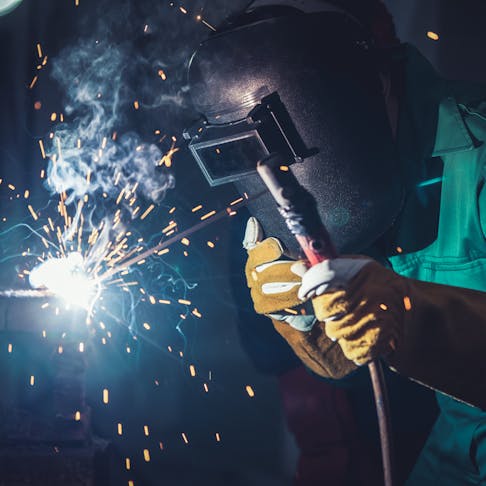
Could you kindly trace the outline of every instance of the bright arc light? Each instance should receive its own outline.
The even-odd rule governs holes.
[[[33,269],[29,276],[29,282],[33,288],[45,288],[63,299],[69,304],[85,308],[89,308],[97,297],[98,291],[98,284],[86,274],[84,266],[84,260],[81,254],[77,252],[73,252],[62,258],[52,258],[40,264]]]

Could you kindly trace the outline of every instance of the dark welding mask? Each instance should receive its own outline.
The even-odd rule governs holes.
[[[355,19],[339,11],[318,11],[306,12],[290,7],[266,6],[249,10],[229,21],[199,47],[192,57],[189,68],[189,86],[194,107],[203,117],[184,134],[194,157],[211,186],[233,182],[241,194],[253,195],[263,191],[264,186],[255,170],[258,162],[272,154],[279,154],[283,170],[290,168],[298,180],[316,199],[320,215],[340,252],[357,252],[367,247],[389,228],[400,209],[403,193],[396,154],[384,102],[375,51],[366,31]],[[267,235],[279,237],[291,251],[297,252],[297,247],[268,193],[249,203],[250,212],[260,220]]]

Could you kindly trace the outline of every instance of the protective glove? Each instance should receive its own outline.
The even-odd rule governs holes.
[[[248,220],[243,246],[248,252],[248,258],[245,270],[248,285],[256,312],[268,316],[276,329],[285,339],[306,366],[321,376],[328,378],[341,378],[356,369],[355,365],[344,357],[342,350],[337,343],[333,343],[325,334],[323,324],[318,322],[313,314],[297,295],[301,284],[301,275],[308,271],[305,262],[286,259],[282,243],[276,238],[264,238],[263,230],[257,220],[253,217]]]
[[[407,295],[406,279],[366,257],[354,257],[352,258],[339,258],[323,262],[312,267],[304,274],[298,296],[303,300],[311,298],[317,319],[325,324],[325,331],[330,339],[339,343],[346,357],[359,366],[376,358],[388,355],[394,348],[403,320],[405,309],[404,299]]]
[[[251,217],[248,221],[242,246],[248,251],[248,258],[245,269],[245,273],[256,313],[267,315],[273,319],[285,322],[294,328],[300,330],[309,330],[316,320],[312,310],[309,316],[306,308],[298,297],[297,292],[301,283],[301,277],[307,270],[305,262],[292,260],[286,257],[281,242],[276,238],[271,237],[264,240],[263,229],[256,218]]]
[[[422,384],[486,410],[486,356],[486,293],[468,289],[419,281],[399,275],[377,263],[364,257],[356,257],[352,263],[346,258],[340,258],[314,266],[304,274],[299,292],[300,299],[311,297],[317,319],[324,323],[326,334],[339,344],[347,358],[359,364],[363,364],[382,356],[392,369]]]

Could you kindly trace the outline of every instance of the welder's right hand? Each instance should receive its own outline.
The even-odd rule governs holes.
[[[281,242],[275,238],[264,238],[263,230],[257,220],[253,217],[248,220],[243,246],[248,252],[248,258],[245,270],[248,285],[256,312],[267,316],[271,319],[275,329],[287,342],[305,365],[317,374],[325,378],[340,379],[357,368],[355,364],[346,358],[337,342],[333,342],[326,336],[324,324],[316,321],[310,300],[303,303],[298,294],[301,284],[302,275],[308,270],[304,261],[297,261],[286,258]]]

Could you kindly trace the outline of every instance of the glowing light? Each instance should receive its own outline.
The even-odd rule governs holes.
[[[109,402],[109,390],[107,389],[103,389],[102,400],[104,404],[108,404]]]
[[[428,31],[427,33],[427,37],[432,40],[436,41],[439,40],[439,35],[436,33],[432,31]]]
[[[412,307],[412,306],[411,302],[410,297],[406,296],[403,298],[404,306],[404,307],[406,311],[410,311]]]
[[[36,376],[32,375],[30,377],[30,386],[34,386],[35,382],[35,377]]]
[[[146,216],[154,209],[155,205],[153,204],[151,204],[145,211],[141,216],[140,218],[141,220],[145,219]]]
[[[423,181],[417,184],[417,187],[422,188],[420,187],[425,187],[438,183],[442,181],[442,177],[438,177]]]
[[[145,436],[149,436],[149,429],[148,425],[144,425],[144,432]]]
[[[99,291],[98,286],[94,280],[88,277],[84,269],[84,260],[81,254],[77,252],[73,252],[62,258],[53,258],[49,259],[35,267],[31,272],[29,276],[29,282],[33,288],[44,288],[59,296],[64,299],[67,303],[85,308],[89,308],[96,298]]]
[[[120,434],[120,437],[123,433],[123,428],[122,423],[118,423],[117,426],[117,432],[119,436]]]
[[[144,459],[146,462],[150,462],[150,451],[148,449],[144,449],[143,452]]]
[[[214,210],[207,213],[200,218],[203,221],[207,219],[216,214],[216,211]]]
[[[81,417],[81,415],[80,411],[76,411],[75,413],[74,420],[76,421],[80,421]]]
[[[253,388],[249,385],[246,386],[246,391],[250,397],[254,397],[255,395]]]
[[[131,463],[130,458],[126,458],[125,461],[125,466],[127,470],[130,470],[131,466]]]

